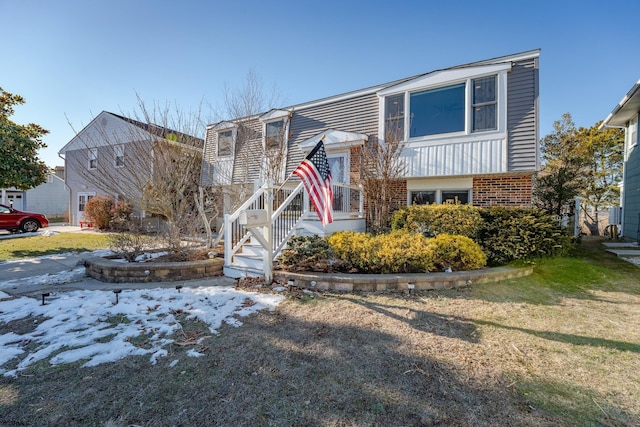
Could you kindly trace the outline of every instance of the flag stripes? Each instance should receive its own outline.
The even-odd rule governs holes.
[[[323,143],[321,140],[311,152],[292,173],[299,177],[302,181],[305,188],[323,226],[325,226],[333,221],[333,199],[332,178]]]

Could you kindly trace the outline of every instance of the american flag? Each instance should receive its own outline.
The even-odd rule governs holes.
[[[301,178],[305,188],[308,193],[323,226],[332,222],[333,202],[332,177],[322,139],[292,173]]]

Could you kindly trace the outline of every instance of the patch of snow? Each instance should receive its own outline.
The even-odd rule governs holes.
[[[175,359],[177,360],[173,360],[169,365],[169,367],[174,367],[179,361],[179,359]]]
[[[283,286],[279,286],[272,289],[272,290],[276,292],[283,292],[287,290],[287,288]]]
[[[187,351],[187,355],[191,357],[200,357],[204,356],[204,353],[202,353],[198,352],[193,349],[189,349],[191,350]]]
[[[173,341],[171,335],[181,328],[173,313],[180,312],[186,313],[188,318],[206,322],[213,333],[224,323],[236,326],[243,325],[238,318],[266,309],[273,310],[285,298],[280,295],[254,293],[227,287],[202,287],[198,288],[184,288],[178,293],[174,289],[126,290],[121,293],[117,305],[113,293],[109,291],[76,291],[52,295],[44,306],[38,298],[22,297],[0,302],[0,322],[5,323],[34,316],[42,316],[47,319],[35,325],[35,331],[22,334],[10,332],[0,336],[0,375],[13,376],[38,361],[50,358],[50,364],[70,363],[82,360],[86,361],[83,366],[93,366],[103,363],[116,361],[130,355],[150,355],[150,362],[154,364],[169,353],[164,347]],[[146,348],[136,347],[134,343],[136,337],[144,337]],[[26,351],[23,345],[28,341],[32,348],[26,356],[19,360]],[[253,301],[252,305],[244,304],[247,299]],[[196,352],[189,355],[197,358]]]
[[[640,257],[622,257],[622,259],[635,265],[640,266]]]
[[[3,299],[10,298],[10,295],[0,291],[0,299]]]

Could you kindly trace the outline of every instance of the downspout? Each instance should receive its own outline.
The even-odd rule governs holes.
[[[72,223],[71,211],[73,196],[71,188],[68,186],[67,181],[67,177],[68,169],[66,159],[59,151],[58,153],[58,157],[62,159],[64,162],[64,179],[65,187],[69,192],[69,198],[68,203],[67,210],[69,225],[73,224]]]

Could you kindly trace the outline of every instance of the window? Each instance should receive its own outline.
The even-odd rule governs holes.
[[[228,130],[226,131],[222,131],[218,133],[218,156],[231,156],[233,152],[233,130]]]
[[[470,203],[470,190],[419,190],[410,192],[410,204],[414,205],[437,204],[445,204],[449,203],[460,204],[466,204]]]
[[[123,167],[124,165],[124,146],[125,145],[121,144],[115,146],[115,167]]]
[[[96,169],[97,167],[97,158],[98,152],[97,148],[91,148],[90,150],[89,148],[89,153],[88,168],[91,169]]]
[[[462,191],[442,191],[442,203],[465,204],[469,203],[469,190],[464,190]]]
[[[93,195],[83,194],[82,194],[78,196],[78,211],[80,212],[84,212],[86,205],[87,202],[93,198]]]
[[[265,148],[267,149],[280,148],[285,140],[285,134],[284,136],[285,128],[285,124],[284,120],[278,120],[280,121],[268,122],[265,125]]]
[[[493,75],[474,79],[470,78],[455,84],[416,91],[412,88],[400,94],[390,94],[384,98],[384,131],[385,139],[393,139],[398,140],[448,134],[469,134],[473,132],[494,131],[498,129],[498,75]]]
[[[411,204],[415,205],[436,204],[436,191],[411,191]]]
[[[465,131],[465,83],[410,94],[410,137],[416,137],[447,133]]]
[[[404,98],[404,94],[385,97],[385,139],[394,142],[402,141],[404,137],[404,109],[405,105]]]
[[[472,102],[473,116],[472,122],[473,124],[473,131],[493,130],[497,129],[496,112],[497,108],[496,93],[496,76],[472,80],[473,90],[473,98]]]

